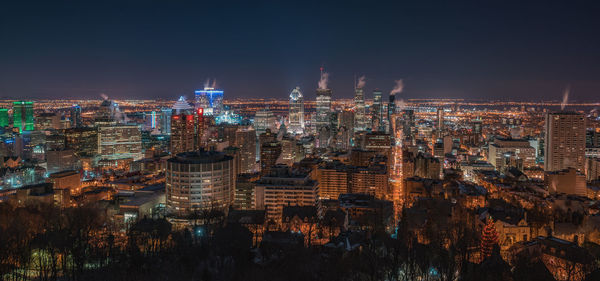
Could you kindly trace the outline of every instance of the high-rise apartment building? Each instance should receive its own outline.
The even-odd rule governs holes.
[[[201,151],[186,152],[181,153],[167,160],[166,177],[165,182],[167,211],[173,214],[182,216],[187,215],[196,211],[209,210],[225,210],[232,204],[235,188],[235,176],[233,158],[222,153],[213,151]]]
[[[290,93],[289,110],[289,122],[287,130],[293,134],[303,134],[305,125],[304,120],[304,102],[303,95],[301,92],[299,87],[297,87]]]
[[[254,129],[247,127],[240,127],[235,134],[235,146],[240,148],[240,169],[239,173],[253,173],[256,169],[256,148],[257,150],[256,141],[256,134]]]
[[[14,101],[13,104],[13,127],[19,129],[19,132],[26,131],[34,131],[34,103],[31,101]]]
[[[585,163],[585,147],[586,135],[585,118],[583,114],[572,112],[557,112],[555,113],[547,113],[545,123],[545,156],[544,167],[545,171],[554,171],[563,170],[571,167],[579,171],[583,171]]]

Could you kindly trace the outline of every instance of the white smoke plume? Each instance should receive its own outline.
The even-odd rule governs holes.
[[[363,88],[365,86],[366,82],[366,77],[364,75],[359,78],[357,83],[356,88]]]
[[[570,86],[568,85],[565,89],[563,93],[563,98],[561,104],[561,111],[564,110],[564,109],[568,103],[568,100],[570,92]]]
[[[320,89],[327,89],[328,85],[329,75],[330,74],[326,72],[322,72],[321,75],[320,79],[318,83],[319,90]]]
[[[396,85],[395,85],[393,89],[391,90],[390,95],[394,95],[403,91],[404,85],[403,80],[401,79],[399,80],[395,80]]]
[[[216,89],[217,84],[215,83],[217,83],[216,79],[212,79],[212,83],[211,84],[211,79],[209,78],[208,77],[204,84],[204,88],[210,88],[208,87],[215,89]]]
[[[102,93],[100,95],[104,100],[108,100],[108,96],[106,94]]]

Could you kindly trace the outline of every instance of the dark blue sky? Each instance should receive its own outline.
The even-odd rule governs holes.
[[[368,92],[377,87],[389,93],[396,79],[404,79],[406,87],[402,95],[408,98],[433,97],[544,99],[560,99],[564,87],[570,83],[572,100],[600,100],[600,8],[594,4],[574,4],[570,1],[521,4],[525,1],[415,1],[385,4],[378,1],[303,2],[279,1],[270,2],[198,1],[46,1],[39,3],[24,0],[0,4],[0,97],[83,97],[98,98],[101,92],[116,98],[136,97],[173,99],[182,94],[192,95],[194,89],[201,87],[207,78],[215,78],[227,97],[269,97],[286,98],[292,88],[298,85],[309,99],[313,99],[321,64],[331,73],[330,84],[335,97],[351,97],[354,75],[366,75]]]

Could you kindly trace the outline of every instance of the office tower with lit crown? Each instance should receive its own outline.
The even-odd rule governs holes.
[[[223,102],[224,90],[215,89],[214,87],[206,87],[202,90],[195,90],[195,106],[197,111],[201,107],[203,110],[203,114],[206,115],[219,116],[223,111]]]
[[[585,140],[586,136],[585,115],[574,112],[558,112],[554,113],[547,113],[545,120],[545,156],[544,167],[545,171],[557,171],[569,168],[574,168],[579,171],[583,171],[585,163]]]
[[[304,102],[303,95],[301,92],[299,87],[297,87],[290,93],[289,110],[289,119],[288,132],[294,134],[298,134],[300,135],[304,133]]]
[[[382,112],[383,114],[382,92],[378,89],[377,89],[373,91],[373,104],[371,108],[372,129],[375,130],[379,131],[383,131],[385,130]]]
[[[185,216],[197,211],[220,210],[226,210],[232,204],[235,187],[235,175],[233,158],[222,153],[213,151],[201,151],[186,152],[178,154],[167,161],[165,185],[166,195],[166,203],[168,212],[181,216]]]
[[[10,124],[9,123],[8,109],[2,108],[0,108],[0,127],[6,127]]]
[[[183,96],[173,105],[170,124],[171,128],[171,143],[170,148],[172,156],[183,152],[192,151],[195,149],[195,141],[194,137],[196,128],[195,117],[193,113],[193,109],[185,99]]]
[[[19,132],[28,131],[34,131],[34,103],[31,101],[14,101],[13,104],[13,127],[19,129]]]
[[[364,92],[362,87],[357,87],[356,89],[355,87],[354,106],[355,117],[354,119],[355,123],[354,125],[355,131],[363,131],[367,129],[365,106]]]
[[[236,131],[235,136],[235,146],[240,148],[240,168],[239,173],[253,173],[256,169],[255,170],[256,162],[256,152],[257,148],[256,141],[256,134],[254,129],[246,127],[241,127]]]
[[[74,104],[70,109],[70,122],[71,128],[79,128],[83,126],[82,117],[82,111],[80,106],[76,104]]]

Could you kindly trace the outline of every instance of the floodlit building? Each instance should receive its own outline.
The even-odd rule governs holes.
[[[235,175],[233,158],[222,153],[213,151],[201,151],[186,152],[181,153],[167,160],[166,177],[166,202],[168,212],[177,215],[186,215],[196,211],[209,210],[225,210],[232,204],[235,188]]]
[[[299,87],[297,87],[290,93],[289,114],[289,119],[288,132],[295,134],[303,134],[305,126],[304,119],[304,98],[301,92]]]

